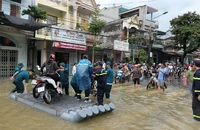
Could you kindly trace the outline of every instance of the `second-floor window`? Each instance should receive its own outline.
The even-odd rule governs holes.
[[[54,16],[48,15],[47,18],[47,24],[51,24],[56,25],[58,24],[58,18]]]
[[[20,17],[20,7],[16,5],[12,4],[10,6],[10,14],[11,16]]]

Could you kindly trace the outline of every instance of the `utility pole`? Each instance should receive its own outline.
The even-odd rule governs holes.
[[[152,37],[155,36],[151,33],[153,33],[152,28],[152,24],[150,25],[149,34],[149,39],[148,52],[148,56],[147,63],[149,64],[151,60],[151,58],[150,54],[152,49],[153,41]],[[155,17],[150,20],[152,21],[157,18],[168,13],[168,11],[167,11],[163,13],[162,14]]]

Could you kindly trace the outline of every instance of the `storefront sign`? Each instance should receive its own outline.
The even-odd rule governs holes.
[[[61,42],[53,42],[53,47],[60,48],[70,49],[79,50],[85,50],[83,51],[87,50],[87,46],[73,44]]]
[[[58,28],[54,27],[52,29],[52,40],[65,42],[69,43],[73,43],[77,44],[86,45],[86,35],[82,33],[74,31],[63,29]]]
[[[114,41],[114,50],[123,51],[124,51],[128,52],[129,50],[129,44],[130,43],[121,41],[115,40]]]

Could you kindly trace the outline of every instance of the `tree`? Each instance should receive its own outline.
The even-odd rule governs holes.
[[[30,6],[29,4],[28,9],[22,11],[22,15],[30,15],[34,20],[38,22],[40,20],[46,20],[47,18],[47,12],[40,9],[39,7],[35,6]]]
[[[22,15],[29,15],[37,22],[39,22],[39,20],[46,20],[47,18],[47,12],[40,9],[39,7],[35,6],[30,6],[29,4],[28,9],[22,11]],[[35,53],[35,40],[32,40],[34,41],[30,43],[32,47],[32,69],[34,69],[34,61],[35,57],[34,59]],[[34,38],[36,34],[36,33],[34,30]]]
[[[147,40],[144,36],[144,35],[138,32],[139,33],[136,33],[132,34],[129,38],[129,42],[130,44],[141,45],[146,44]]]
[[[147,60],[147,55],[145,50],[143,49],[139,49],[139,53],[138,56],[140,64],[143,63],[145,63]]]
[[[144,36],[144,35],[138,32],[133,34],[129,37],[129,40],[128,40],[132,50],[131,49],[132,52],[132,54],[131,58],[128,59],[132,61],[134,60],[134,49],[138,49],[138,45],[146,45],[147,40]],[[143,52],[144,56],[144,57],[148,54],[144,53]],[[138,51],[139,52],[138,54],[138,56],[140,52]]]
[[[92,65],[94,62],[94,58],[95,44],[97,38],[97,34],[98,36],[102,31],[104,27],[106,24],[106,22],[102,20],[100,20],[98,16],[99,16],[99,11],[96,10],[92,15],[92,17],[91,15],[92,19],[90,23],[89,22],[89,26],[88,31],[94,35],[95,35],[95,42],[93,44],[92,59]]]
[[[178,17],[171,20],[170,22],[172,29],[171,31],[174,36],[174,40],[175,42],[173,46],[174,49],[178,51],[181,50],[183,51],[183,54],[182,59],[183,57],[182,63],[182,65],[187,54],[196,51],[200,46],[200,29],[199,31],[200,23],[200,15],[196,14],[196,12],[190,13],[192,12],[188,12],[188,13],[181,15],[183,16],[178,16]]]

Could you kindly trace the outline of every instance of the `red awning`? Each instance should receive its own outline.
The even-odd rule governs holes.
[[[69,43],[61,42],[54,41],[53,43],[53,47],[58,48],[70,49],[77,50],[81,50],[86,51],[87,50],[87,46],[74,44]]]

